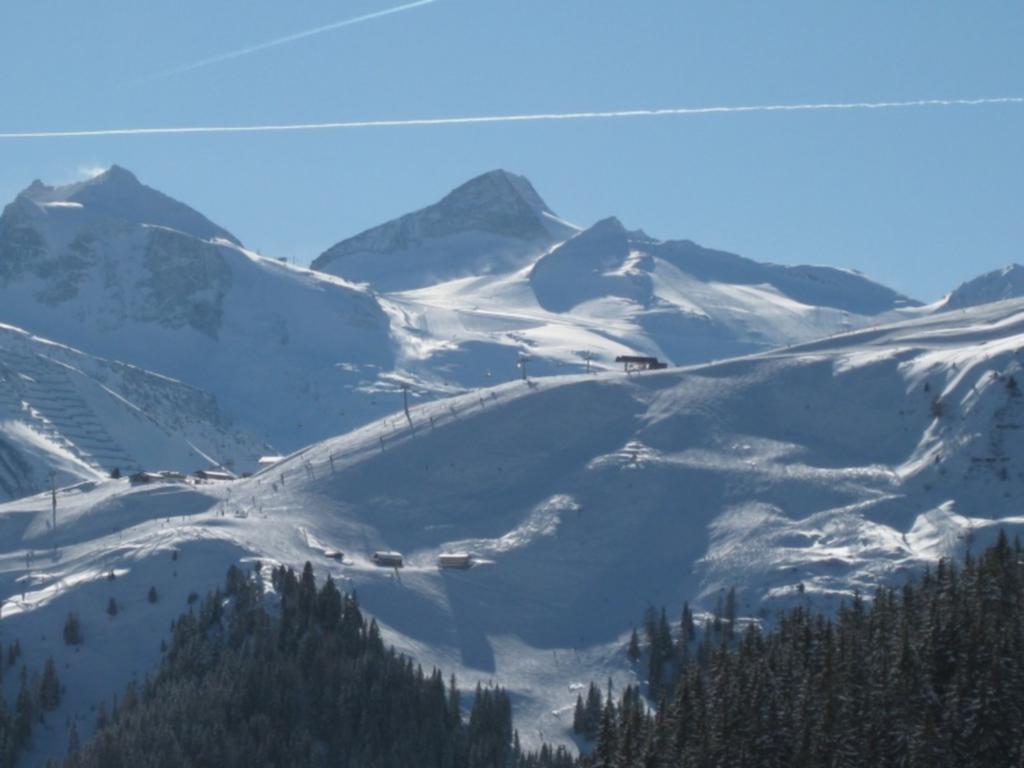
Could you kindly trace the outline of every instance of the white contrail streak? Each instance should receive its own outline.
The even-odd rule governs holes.
[[[437,0],[416,0],[416,1],[333,23],[312,29],[295,33],[241,49],[221,54],[169,69],[141,79],[145,81],[177,75],[289,43],[349,26],[401,12],[437,2]]]
[[[996,97],[971,99],[931,99],[908,101],[864,102],[770,105],[695,107],[556,113],[378,120],[334,122],[249,125],[129,128],[82,130],[0,132],[1,139],[62,138],[143,135],[217,134],[308,131],[387,127],[436,126],[623,118],[692,115],[833,110],[865,110],[936,107],[1024,104],[1024,97]]]

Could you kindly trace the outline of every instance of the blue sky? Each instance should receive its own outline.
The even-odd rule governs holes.
[[[1024,96],[1024,4],[999,0],[978,4],[911,1],[805,2],[522,0],[443,0],[177,74],[154,75],[281,37],[403,4],[401,0],[304,1],[247,0],[243,14],[235,3],[129,1],[64,2],[5,4],[0,13],[0,71],[4,72],[0,132],[120,127],[280,123],[700,106]],[[262,252],[307,261],[339,239],[432,201],[476,173],[500,167],[527,175],[556,212],[584,226],[610,214],[659,238],[686,238],[765,261],[851,266],[918,299],[931,300],[978,273],[1024,259],[1024,104],[867,111],[723,114],[577,122],[397,128],[249,135],[146,136],[0,141],[0,199],[6,202],[34,178],[59,183],[117,161],[146,182],[194,206]]]

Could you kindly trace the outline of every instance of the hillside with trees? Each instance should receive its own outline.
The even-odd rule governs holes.
[[[614,699],[593,686],[577,703],[575,730],[596,743],[592,754],[581,761],[588,768],[686,766],[831,766],[856,767],[901,766],[937,768],[1019,766],[1024,756],[1024,574],[1021,545],[1001,534],[996,544],[977,559],[968,556],[961,567],[940,561],[936,569],[901,588],[880,588],[869,602],[857,595],[832,618],[799,607],[783,615],[769,632],[752,623],[740,630],[726,610],[710,618],[701,632],[695,630],[692,614],[685,608],[680,631],[673,635],[664,616],[647,615],[645,652],[650,678],[646,692],[656,695],[660,705],[652,712],[638,687],[630,687]]]
[[[177,621],[159,673],[154,679],[130,688],[109,708],[100,709],[97,736],[88,746],[77,748],[77,735],[71,734],[66,768],[160,768],[174,766],[346,766],[368,768],[419,766],[426,768],[486,768],[516,765],[559,768],[574,762],[562,749],[531,756],[523,755],[512,727],[510,696],[501,688],[477,688],[466,719],[454,677],[447,686],[438,670],[428,673],[384,645],[375,621],[364,618],[354,594],[342,594],[329,577],[319,589],[309,563],[300,576],[282,567],[272,571],[273,594],[264,594],[260,577],[231,567],[223,592],[217,591]],[[267,608],[277,597],[277,611]]]
[[[732,597],[701,624],[687,606],[677,626],[652,609],[625,651],[648,678],[646,686],[604,691],[594,683],[577,702],[573,728],[590,751],[577,759],[562,748],[545,747],[529,755],[520,750],[507,691],[478,686],[467,709],[453,677],[446,685],[440,671],[426,672],[384,645],[375,621],[364,618],[355,595],[341,593],[329,577],[319,588],[309,564],[300,576],[283,567],[272,570],[267,593],[259,573],[230,568],[225,586],[177,621],[159,673],[99,710],[97,738],[82,747],[72,726],[65,768],[205,765],[484,768],[647,768],[723,766],[1017,766],[1024,757],[1024,566],[1021,545],[1001,534],[995,546],[958,566],[945,562],[901,588],[879,588],[869,601],[856,596],[832,618],[800,606],[780,616],[770,629],[736,619]],[[0,706],[0,765],[13,766],[17,749],[30,738],[32,720],[60,700],[61,687],[50,664],[31,691],[25,680],[13,712]],[[4,659],[8,674],[18,659],[14,644]]]

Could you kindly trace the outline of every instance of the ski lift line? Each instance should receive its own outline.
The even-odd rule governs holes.
[[[925,99],[897,101],[851,102],[656,108],[606,111],[572,112],[399,119],[386,119],[308,123],[280,123],[256,125],[227,125],[142,127],[0,132],[0,139],[92,138],[91,137],[299,132],[369,128],[448,126],[510,123],[551,122],[627,118],[780,112],[877,110],[940,107],[1012,105],[1024,105],[1024,97],[1005,96],[985,98]]]

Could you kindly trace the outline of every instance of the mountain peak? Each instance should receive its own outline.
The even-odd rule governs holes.
[[[609,216],[595,222],[590,229],[599,231],[603,230],[610,231],[625,231],[625,228],[620,219],[614,216]]]
[[[948,295],[945,302],[945,309],[959,309],[1024,296],[1024,266],[1017,263],[1011,264],[984,274],[963,283]]]
[[[479,175],[462,184],[451,192],[441,201],[441,205],[464,202],[483,207],[506,204],[510,202],[521,201],[536,212],[551,212],[547,205],[527,178],[502,169],[496,169]]]
[[[144,187],[132,172],[115,164],[102,172],[68,184],[48,185],[36,178],[20,195],[43,205],[56,202],[76,202],[76,197],[82,194],[84,190],[99,188],[107,188],[136,189]]]
[[[628,230],[616,216],[609,216],[595,222],[591,227],[579,233],[578,237],[591,239],[615,237],[624,240],[648,242],[654,242],[643,230]]]
[[[526,178],[502,169],[495,169],[479,175],[461,184],[436,203],[341,241],[326,251],[312,263],[313,269],[328,272],[359,282],[368,282],[380,290],[405,290],[472,274],[488,274],[499,268],[516,269],[554,244],[572,237],[579,230],[555,215]],[[400,265],[395,259],[409,259]]]
[[[438,203],[418,213],[435,212],[467,226],[525,239],[563,239],[573,234],[570,227],[557,218],[527,178],[502,169],[496,169],[479,175],[455,188]]]
[[[28,200],[45,209],[81,209],[86,221],[116,221],[135,224],[163,226],[202,239],[220,238],[239,244],[233,235],[188,206],[142,183],[130,170],[116,164],[99,174],[87,179],[63,185],[48,186],[37,179],[18,196]]]
[[[108,183],[131,184],[141,186],[141,183],[136,176],[132,172],[125,168],[116,164],[112,164],[107,170],[100,174],[89,179],[86,183],[96,184],[97,183]]]

